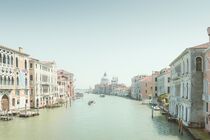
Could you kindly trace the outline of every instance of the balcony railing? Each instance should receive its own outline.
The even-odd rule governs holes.
[[[14,89],[15,88],[14,85],[0,85],[0,89]]]

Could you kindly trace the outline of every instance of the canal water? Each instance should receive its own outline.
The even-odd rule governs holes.
[[[168,123],[163,116],[156,112],[153,120],[151,117],[151,111],[148,106],[140,104],[139,102],[131,100],[118,97],[107,96],[104,98],[102,98],[97,95],[89,94],[85,94],[84,98],[74,101],[71,108],[69,106],[55,109],[46,109],[40,110],[41,115],[37,117],[25,119],[17,118],[9,122],[0,121],[0,140],[154,140],[192,140],[185,132],[183,137],[179,135],[177,125],[173,123]],[[88,101],[93,99],[97,102],[93,105],[88,107]]]

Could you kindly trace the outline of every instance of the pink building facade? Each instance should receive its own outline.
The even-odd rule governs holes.
[[[60,87],[60,91],[58,93],[58,98],[62,98],[65,97],[65,96],[73,99],[74,97],[74,84],[73,84],[74,82],[73,77],[74,77],[73,73],[68,72],[64,70],[58,70],[57,73],[58,79],[57,77],[58,87]]]
[[[140,97],[142,100],[151,99],[153,92],[153,85],[152,78],[153,80],[152,76],[148,76],[144,77],[141,81],[140,79]]]

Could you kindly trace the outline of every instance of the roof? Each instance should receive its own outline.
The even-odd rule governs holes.
[[[179,58],[186,54],[189,50],[196,49],[207,49],[210,45],[210,43],[208,42],[206,43],[205,43],[192,47],[187,48],[175,59],[170,63],[170,66],[174,64],[178,59],[181,59]]]
[[[12,49],[2,45],[0,45],[0,48],[12,51],[16,53],[22,54],[20,55],[31,56],[29,54],[23,53],[18,51],[14,49]]]

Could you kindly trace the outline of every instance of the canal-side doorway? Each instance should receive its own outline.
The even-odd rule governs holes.
[[[1,106],[3,111],[9,111],[9,97],[7,95],[3,95],[1,102]]]

